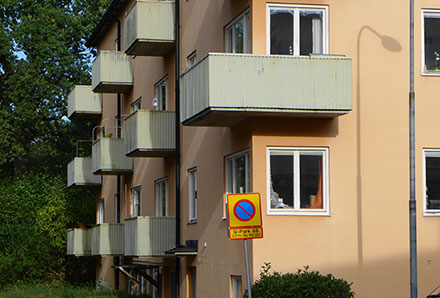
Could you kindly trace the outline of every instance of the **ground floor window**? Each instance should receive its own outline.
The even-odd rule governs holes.
[[[440,215],[440,149],[435,150],[431,149],[429,150],[424,150],[424,209],[425,215]]]
[[[234,298],[239,298],[243,297],[242,292],[242,280],[241,276],[233,275],[231,277],[231,297]]]
[[[132,217],[136,217],[141,215],[141,188],[140,186],[132,189],[132,199],[131,206],[132,208],[131,213]]]
[[[187,267],[187,297],[190,298],[196,298],[196,282],[197,278],[196,271],[196,267]]]
[[[328,148],[268,148],[267,153],[267,159],[268,171],[267,175],[268,203],[268,214],[274,214],[311,215],[327,215],[329,210],[328,193]]]

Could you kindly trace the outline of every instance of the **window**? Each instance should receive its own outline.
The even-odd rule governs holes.
[[[155,97],[156,102],[154,104],[156,110],[167,110],[168,108],[168,77],[166,77],[163,79],[155,85],[156,99]]]
[[[131,104],[132,113],[133,113],[142,108],[142,99],[140,96],[135,102]]]
[[[327,7],[309,6],[297,6],[275,5],[269,5],[267,18],[268,22],[268,27],[267,46],[269,54],[292,55],[324,54],[328,52],[327,45]]]
[[[156,216],[168,216],[168,178],[166,178],[160,180],[156,182]]]
[[[425,215],[440,215],[440,149],[434,150],[424,150],[424,209]]]
[[[132,189],[131,211],[131,213],[132,217],[136,217],[141,215],[141,188],[140,186]]]
[[[231,156],[226,159],[226,193],[244,193],[249,192],[249,154],[246,150],[246,152],[239,153]]]
[[[225,49],[227,53],[249,53],[250,51],[249,16],[249,12],[247,11],[238,17],[229,25],[225,29]]]
[[[197,279],[196,272],[196,267],[187,267],[187,292],[188,290],[187,297],[190,298],[196,298],[196,277]]]
[[[189,68],[196,64],[197,60],[197,55],[196,51],[192,52],[187,58],[187,62],[188,68]]]
[[[422,34],[424,37],[422,40],[422,52],[423,62],[422,60],[423,69],[422,71],[426,73],[433,73],[438,72],[440,75],[440,11],[423,11],[423,17]]]
[[[104,223],[104,199],[100,199],[98,202],[98,213],[97,224],[101,224]]]
[[[192,222],[196,222],[197,220],[197,171],[196,169],[192,169],[188,171],[189,175],[189,221]]]
[[[268,214],[328,215],[329,206],[328,199],[328,166],[328,149],[322,148],[312,148],[308,149],[304,148],[268,148],[268,158],[267,162],[268,168]]]
[[[242,280],[241,276],[236,276],[232,275],[231,278],[231,293],[232,291],[231,297],[234,298],[239,298],[243,297],[242,292]]]

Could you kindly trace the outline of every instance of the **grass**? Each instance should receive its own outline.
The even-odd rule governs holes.
[[[110,290],[105,288],[96,289],[92,286],[85,286],[77,287],[64,283],[52,285],[36,284],[38,285],[20,285],[14,286],[4,291],[0,292],[0,298],[24,298],[28,297],[55,298],[74,298],[78,297],[83,298],[92,298],[97,297],[101,298],[108,297],[113,297],[128,298],[133,296],[121,291]]]

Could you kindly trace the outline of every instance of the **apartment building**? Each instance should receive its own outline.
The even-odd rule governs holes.
[[[241,297],[246,287],[243,242],[228,240],[225,201],[227,193],[257,192],[261,194],[264,232],[264,238],[250,241],[251,279],[257,281],[262,264],[269,261],[275,271],[294,272],[304,266],[351,281],[357,297],[409,297],[409,139],[408,134],[409,48],[409,4],[396,1],[278,0],[180,0],[179,7],[180,30],[178,43],[174,36],[175,2],[164,1],[114,0],[87,43],[99,51],[93,65],[92,86],[75,86],[69,97],[69,119],[92,119],[97,123],[93,132],[92,157],[77,156],[68,166],[68,187],[98,186],[97,209],[96,225],[87,229],[74,228],[68,231],[68,254],[99,258],[96,279],[105,285],[155,297],[175,297],[177,290],[181,297]],[[440,283],[440,134],[435,121],[440,105],[440,4],[433,0],[416,0],[415,37],[416,134],[416,180],[419,296],[424,297]],[[179,85],[179,114],[176,118],[176,81]],[[181,123],[176,135],[176,119]]]

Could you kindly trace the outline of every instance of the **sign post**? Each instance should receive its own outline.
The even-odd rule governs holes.
[[[231,240],[238,240],[243,239],[244,243],[245,257],[246,271],[247,279],[248,297],[252,298],[248,251],[248,246],[247,239],[263,238],[262,218],[261,214],[260,193],[245,193],[243,194],[228,194],[227,197],[228,231],[228,235]]]

